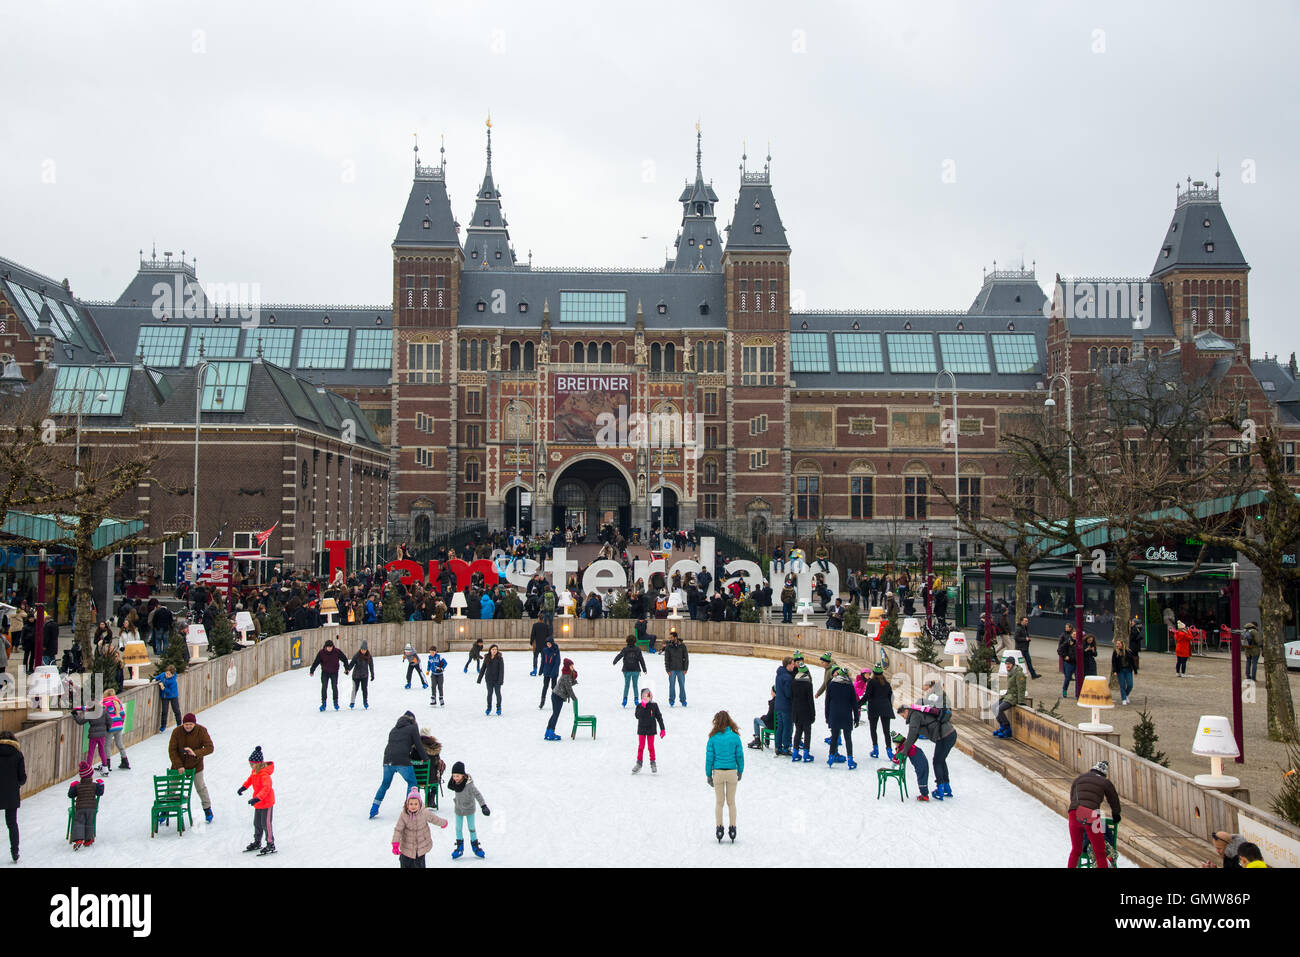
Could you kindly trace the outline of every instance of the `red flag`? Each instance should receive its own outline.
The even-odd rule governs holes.
[[[271,528],[257,534],[256,537],[256,542],[259,548],[264,545],[279,524],[278,520]]]

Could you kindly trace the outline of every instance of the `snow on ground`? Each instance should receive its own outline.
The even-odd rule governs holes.
[[[876,770],[888,762],[872,760],[866,720],[854,735],[859,769],[827,768],[826,727],[814,727],[814,763],[797,764],[746,748],[746,769],[738,791],[738,840],[719,847],[714,837],[713,794],[704,776],[705,742],[713,713],[727,708],[750,741],[753,717],[764,712],[777,663],[769,660],[694,654],[687,680],[689,708],[669,708],[662,657],[650,655],[648,681],[664,713],[668,736],[656,741],[659,772],[631,775],[637,741],[632,707],[620,708],[622,676],[607,653],[574,653],[582,713],[598,715],[598,737],[585,728],[571,741],[572,708],[566,707],[557,726],[563,742],[542,740],[551,705],[539,711],[540,679],[529,677],[531,654],[507,652],[503,716],[484,716],[484,689],[457,653],[446,676],[446,708],[433,708],[418,683],[407,692],[399,657],[377,660],[369,710],[348,710],[351,679],[341,675],[341,711],[317,712],[319,680],[303,670],[283,674],[197,715],[215,742],[204,771],[216,817],[205,825],[194,795],[195,827],[179,838],[171,826],[150,839],[151,775],[166,769],[169,731],[128,750],[133,769],[107,775],[96,845],[75,853],[64,839],[68,802],[65,785],[52,787],[22,802],[22,866],[203,867],[396,866],[389,843],[406,787],[396,777],[376,820],[366,818],[381,777],[383,747],[396,720],[407,708],[442,742],[448,777],[453,762],[464,761],[493,813],[475,818],[487,861],[461,860],[460,865],[566,866],[643,864],[657,866],[1063,866],[1069,850],[1066,822],[1025,793],[954,749],[949,759],[954,799],[920,804],[909,766],[909,800],[900,803],[896,783],[884,799],[876,800]],[[264,858],[242,852],[252,836],[252,808],[235,793],[248,774],[247,756],[257,744],[274,764],[276,855]],[[436,834],[429,866],[450,866],[455,822]],[[451,818],[449,797],[438,813]]]

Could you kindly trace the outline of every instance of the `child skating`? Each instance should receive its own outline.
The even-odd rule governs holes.
[[[462,673],[467,673],[468,668],[471,663],[475,664],[476,670],[476,675],[481,672],[481,663],[484,644],[483,639],[479,638],[474,641],[469,650],[467,661]]]
[[[436,645],[430,645],[426,664],[431,688],[431,705],[446,705],[443,699],[444,681],[444,674],[447,667],[447,660],[439,654]]]
[[[102,704],[87,713],[87,709],[83,707],[74,708],[71,713],[75,724],[88,726],[88,751],[85,758],[91,762],[95,770],[106,773],[112,769],[107,748],[110,718]],[[97,753],[100,759],[100,763],[94,764]]]
[[[440,817],[431,809],[425,807],[418,787],[411,787],[408,792],[408,796],[393,833],[392,846],[393,854],[398,856],[401,869],[426,867],[425,856],[433,848],[433,839],[429,825],[434,824],[445,830],[449,822]]]
[[[423,688],[428,690],[428,684],[420,667],[418,654],[410,643],[406,643],[402,657],[407,666],[406,680],[405,689],[409,690],[411,687],[411,677],[413,672],[419,676]]]
[[[273,831],[273,813],[275,797],[272,785],[272,776],[274,772],[274,762],[265,762],[260,744],[249,756],[250,775],[237,792],[240,796],[251,787],[254,796],[248,802],[254,809],[254,840],[245,848],[245,852],[258,851],[260,857],[276,853]],[[265,832],[266,846],[262,847],[262,837]]]
[[[108,716],[109,724],[109,732],[112,742],[116,746],[119,756],[119,769],[130,770],[130,765],[125,752],[122,735],[124,730],[126,709],[122,701],[117,697],[115,688],[107,688],[104,693],[102,699],[102,706]],[[111,755],[107,762],[111,763]]]
[[[661,739],[666,735],[666,731],[660,708],[653,700],[651,688],[641,689],[641,699],[637,704],[635,710],[638,738],[637,760],[632,773],[638,773],[642,768],[644,751],[648,745],[651,772],[656,774],[657,768],[654,742],[656,722],[659,729],[659,735]]]
[[[476,804],[487,817],[491,812],[484,802],[483,796],[467,773],[463,762],[457,762],[453,765],[448,787],[453,792],[456,823],[456,846],[452,854],[452,859],[459,859],[464,854],[463,826],[467,823],[473,854],[479,858],[484,858],[485,854],[477,839],[474,821]]]
[[[69,798],[75,801],[72,827],[73,851],[93,845],[95,838],[95,819],[98,800],[104,793],[104,785],[102,780],[93,780],[93,768],[88,758],[79,763],[79,779],[70,784],[68,791]]]

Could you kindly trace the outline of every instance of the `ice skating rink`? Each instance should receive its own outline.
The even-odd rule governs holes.
[[[503,716],[484,716],[484,690],[457,652],[446,676],[446,707],[431,707],[418,683],[404,691],[404,669],[396,657],[376,660],[369,711],[348,709],[351,679],[341,675],[341,711],[319,712],[319,680],[304,669],[279,676],[197,715],[216,745],[204,771],[216,819],[205,825],[195,794],[194,827],[179,838],[171,826],[149,838],[152,774],[164,771],[170,730],[128,750],[133,770],[107,774],[95,846],[74,853],[64,838],[67,814],[66,782],[23,801],[19,814],[23,856],[16,866],[207,867],[397,867],[389,841],[406,789],[396,777],[376,820],[366,818],[380,780],[385,742],[398,717],[409,708],[442,744],[448,779],[453,762],[464,761],[493,813],[475,820],[487,860],[450,860],[455,824],[436,832],[430,867],[634,865],[669,866],[982,866],[1063,867],[1070,849],[1066,822],[1016,787],[954,750],[949,758],[953,799],[916,803],[915,777],[908,767],[909,799],[900,803],[896,784],[877,801],[875,771],[888,761],[871,759],[866,717],[854,736],[857,770],[826,766],[825,725],[813,727],[814,762],[796,764],[749,748],[738,794],[738,840],[718,845],[714,836],[713,795],[704,775],[705,740],[714,712],[728,709],[748,743],[754,717],[764,713],[777,662],[767,659],[693,654],[687,680],[688,708],[669,708],[662,656],[648,656],[648,683],[663,711],[668,736],[656,742],[659,772],[632,774],[637,740],[632,705],[620,708],[622,677],[609,652],[571,654],[579,671],[580,711],[599,717],[597,736],[584,729],[571,741],[572,707],[565,706],[557,726],[562,742],[542,740],[551,705],[539,711],[540,678],[529,677],[531,654],[506,652]],[[252,838],[252,808],[236,792],[248,774],[247,756],[258,744],[274,764],[276,855],[263,858],[242,851]],[[451,817],[449,796],[438,813]]]

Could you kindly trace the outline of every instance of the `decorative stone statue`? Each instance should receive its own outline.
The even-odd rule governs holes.
[[[648,357],[647,348],[643,338],[638,335],[634,344],[635,363],[638,365],[646,365],[648,362]]]
[[[690,338],[687,335],[684,340],[684,363],[683,367],[685,372],[695,372],[695,355]]]
[[[495,341],[491,344],[489,366],[489,370],[498,371],[501,369],[501,352],[500,345]]]

